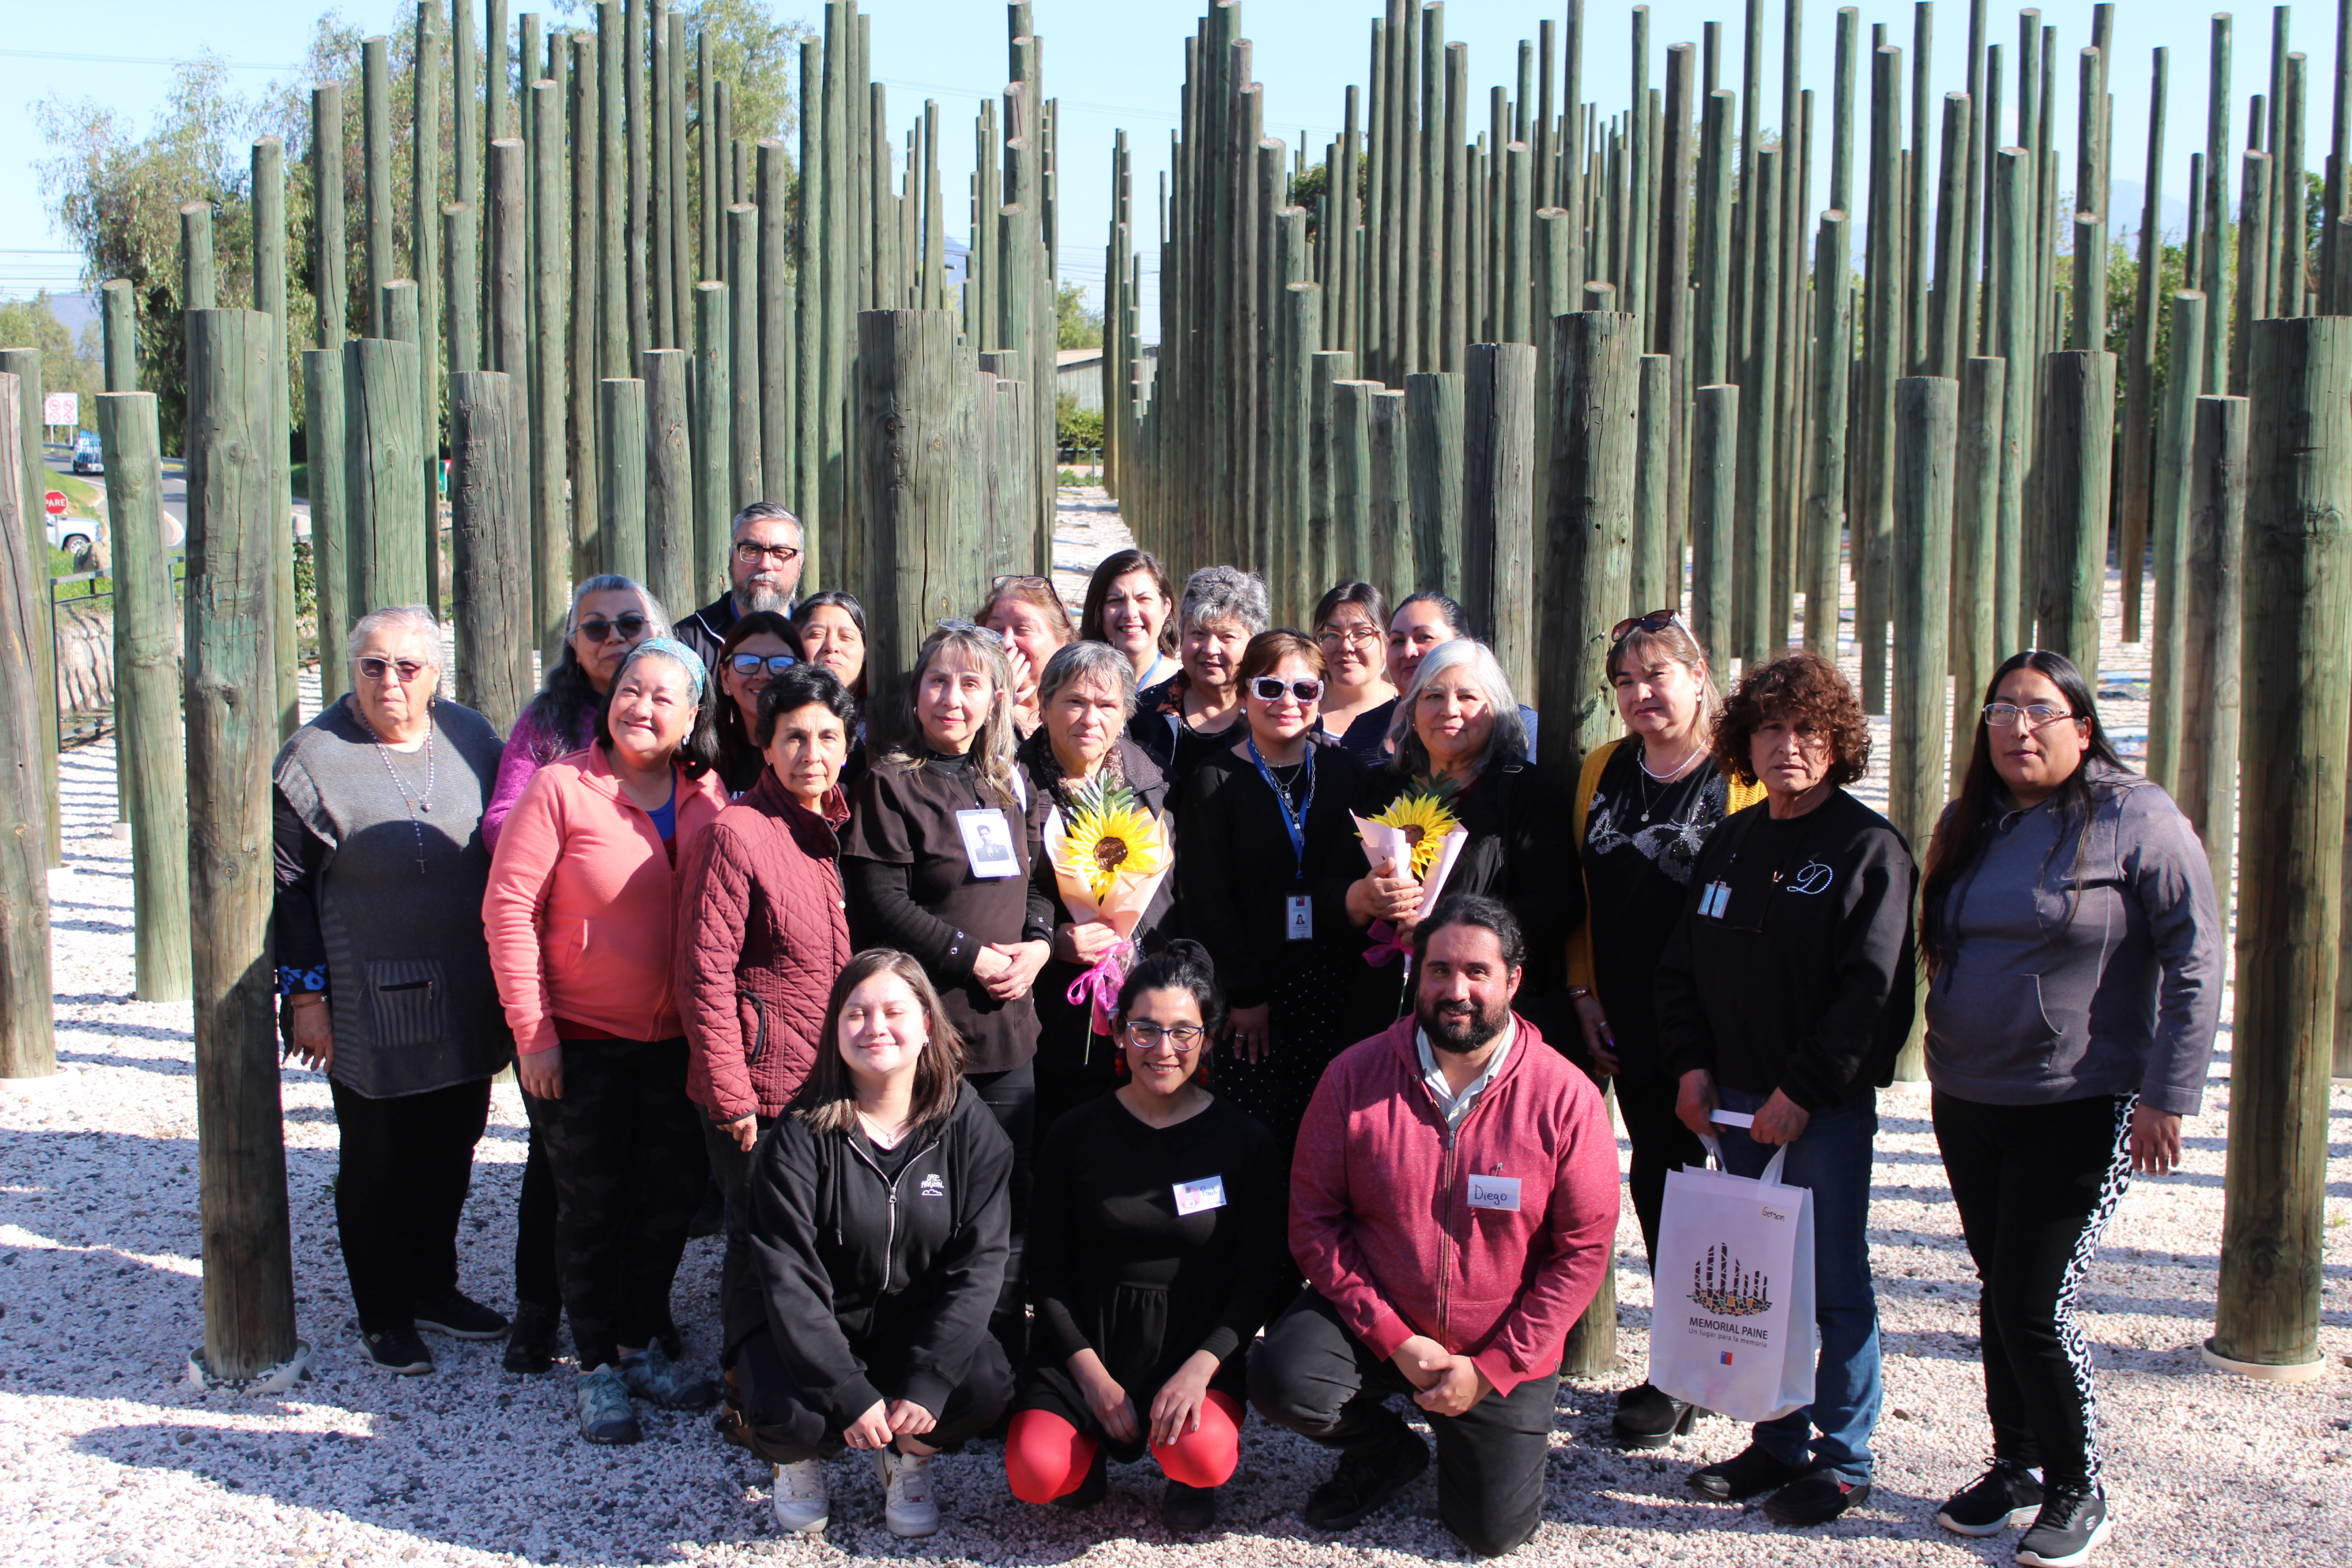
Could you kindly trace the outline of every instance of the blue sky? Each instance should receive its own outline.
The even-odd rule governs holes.
[[[110,0],[87,15],[104,26],[66,26],[69,8],[43,8],[52,26],[13,30],[0,55],[0,297],[74,286],[79,264],[51,221],[33,167],[44,153],[29,105],[50,93],[101,100],[142,127],[169,84],[171,60],[209,47],[239,68],[236,79],[249,87],[293,77],[321,5],[313,0]],[[1139,216],[1149,242],[1153,195],[1177,116],[1183,48],[1203,9],[1192,0],[1036,0],[1048,94],[1062,100],[1063,276],[1089,282],[1100,279],[1112,132],[1124,125],[1135,150]],[[982,97],[1001,91],[1005,66],[1004,7],[989,0],[872,0],[874,63],[900,134],[928,97],[940,101],[947,188],[960,193],[972,157],[971,121]],[[1346,85],[1364,82],[1374,0],[1254,0],[1241,18],[1266,94],[1269,132],[1293,143],[1305,130],[1314,157],[1339,124]],[[2204,146],[2209,13],[2181,7],[2119,7],[2113,155],[2118,227],[2135,226],[2146,141],[2150,49],[2170,49],[2170,105],[2164,181],[2174,202],[2185,185],[2189,153]],[[1446,20],[1448,39],[1466,44],[1478,127],[1488,86],[1515,79],[1518,39],[1534,37],[1544,9],[1505,0],[1452,0]],[[1630,5],[1594,5],[1588,20],[1584,94],[1607,112],[1623,109],[1630,90]],[[1738,88],[1740,7],[1725,0],[1668,0],[1651,7],[1652,82],[1660,83],[1666,44],[1699,40],[1706,19],[1725,22],[1724,85]],[[2294,45],[2310,58],[2306,152],[2315,170],[2326,153],[2335,47],[2329,9],[2305,6]],[[2242,144],[2245,96],[2267,87],[2272,16],[2268,7],[2236,14],[2231,143]],[[1826,204],[1827,101],[1834,41],[1834,7],[1815,4],[1805,10],[1804,81],[1816,89],[1822,157],[1813,180],[1813,207]],[[2072,157],[2077,51],[2089,41],[2091,6],[2045,5],[2042,20],[2058,27],[2059,145]],[[1937,93],[1962,89],[1968,8],[1947,0],[1934,13]],[[414,9],[374,0],[351,0],[338,7],[350,21],[384,30],[413,24]],[[1780,7],[1768,6],[1763,123],[1779,121]],[[1870,24],[1883,21],[1908,54],[1915,6],[1881,3],[1860,5],[1865,50]],[[2017,7],[1990,12],[1990,38],[2009,46],[2013,78]],[[966,213],[960,199],[949,202],[950,227],[961,230]],[[816,15],[785,0],[779,16]],[[1866,120],[1867,72],[1859,89]]]

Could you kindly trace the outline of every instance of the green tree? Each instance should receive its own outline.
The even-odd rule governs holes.
[[[0,346],[37,348],[41,353],[44,393],[74,393],[81,395],[80,425],[94,429],[96,416],[90,398],[102,388],[100,333],[95,321],[86,328],[79,343],[53,312],[49,292],[41,289],[29,300],[0,301]]]
[[[1104,342],[1104,319],[1101,310],[1087,309],[1084,286],[1074,283],[1064,283],[1056,286],[1056,349],[1100,348]]]

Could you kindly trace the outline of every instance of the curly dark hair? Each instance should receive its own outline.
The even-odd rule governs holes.
[[[1832,756],[1826,778],[1832,786],[1843,786],[1863,776],[1867,767],[1871,744],[1867,723],[1853,689],[1832,663],[1812,652],[1797,650],[1747,673],[1714,722],[1710,744],[1714,760],[1726,775],[1746,785],[1759,783],[1749,744],[1755,731],[1769,719],[1808,722],[1830,740]]]

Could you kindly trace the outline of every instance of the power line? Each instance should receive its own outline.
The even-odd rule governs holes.
[[[228,69],[257,71],[300,71],[309,68],[303,63],[264,63],[230,61],[215,57],[184,58],[144,57],[0,48],[0,58],[72,63],[173,67],[208,62]]]

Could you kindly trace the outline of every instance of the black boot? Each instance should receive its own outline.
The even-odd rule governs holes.
[[[506,1371],[522,1374],[534,1374],[547,1372],[553,1364],[562,1314],[561,1308],[541,1303],[519,1302],[502,1361]]]

